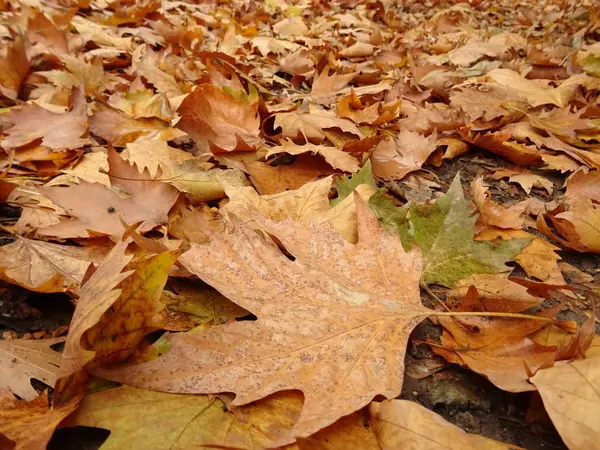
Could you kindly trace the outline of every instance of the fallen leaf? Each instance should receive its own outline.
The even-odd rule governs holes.
[[[426,137],[416,132],[406,130],[402,130],[395,138],[382,141],[376,147],[371,157],[373,168],[373,173],[378,177],[387,180],[399,180],[405,177],[409,173],[416,170],[420,170],[422,166],[437,147],[435,134],[428,137]]]
[[[39,292],[61,292],[72,291],[77,293],[86,271],[90,263],[100,261],[108,251],[108,247],[98,246],[88,246],[82,247],[61,245],[22,237],[18,237],[16,241],[0,248],[0,278],[11,283],[19,285],[29,290]]]
[[[459,176],[457,176],[446,194],[438,199],[432,204],[410,204],[408,221],[405,213],[397,215],[397,228],[403,236],[402,230],[407,229],[404,235],[408,242],[415,242],[424,256],[423,273],[421,279],[421,285],[439,284],[452,288],[457,281],[475,274],[505,272],[510,269],[504,263],[513,259],[530,242],[525,239],[513,239],[509,241],[480,242],[474,241],[476,216],[471,216],[469,209],[469,202],[465,200]],[[385,221],[390,212],[377,212]],[[391,211],[396,211],[401,208],[396,208]]]
[[[261,145],[262,140],[259,136],[260,119],[258,113],[258,103],[249,105],[235,98],[218,87],[210,84],[201,84],[185,98],[177,112],[182,116],[177,126],[190,135],[202,153],[210,152],[210,143],[219,151],[254,150]]]
[[[120,241],[116,244],[93,273],[81,287],[81,296],[71,322],[68,337],[62,355],[60,366],[61,378],[70,375],[84,367],[94,356],[94,352],[85,349],[82,345],[81,340],[86,331],[97,323],[105,312],[119,299],[121,292],[117,287],[119,283],[131,275],[132,271],[122,272],[125,267],[131,260],[133,256],[124,254],[129,243]]]
[[[497,180],[508,177],[510,182],[519,184],[527,194],[530,194],[532,188],[535,187],[539,189],[545,189],[550,196],[552,194],[554,186],[552,182],[546,178],[524,170],[501,169],[494,172],[490,177],[492,179]]]
[[[50,346],[63,342],[65,338],[51,338],[53,339],[35,340],[16,339],[8,340],[0,340],[0,350],[1,374],[0,383],[1,389],[9,389],[24,400],[35,400],[39,395],[31,384],[31,379],[36,378],[51,387],[55,384],[61,359],[60,353],[52,349]]]
[[[289,443],[298,437],[306,437],[365,405],[377,394],[392,398],[400,393],[405,343],[410,331],[429,311],[420,305],[418,289],[420,258],[417,252],[405,253],[396,237],[383,231],[364,203],[358,199],[359,244],[350,244],[329,225],[302,224],[289,220],[282,222],[260,221],[263,228],[278,239],[295,260],[291,261],[280,253],[275,245],[240,223],[236,223],[233,232],[221,236],[213,235],[209,246],[196,245],[180,259],[188,268],[229,298],[258,316],[257,322],[240,322],[209,329],[202,333],[181,334],[169,337],[169,351],[158,360],[114,371],[102,371],[103,376],[147,388],[184,392],[233,392],[237,395],[232,405],[244,405],[279,390],[298,389],[304,392],[305,401],[300,419],[289,433],[277,440],[274,446]],[[166,379],[157,370],[166,365],[179,377]],[[237,248],[237,255],[232,259],[225,256]],[[224,269],[234,263],[235,271]],[[394,345],[392,353],[384,343]],[[315,373],[315,363],[322,369]],[[323,371],[324,364],[333,370]],[[313,321],[317,310],[319,321]]]
[[[7,448],[13,448],[17,450],[34,450],[45,448],[56,428],[67,416],[77,409],[80,399],[76,398],[62,405],[49,408],[49,402],[47,393],[40,395],[37,399],[27,402],[16,400],[12,394],[3,392],[0,398],[0,407],[2,411],[0,415],[0,434],[13,442]]]
[[[540,214],[537,219],[537,230],[567,247],[582,252],[588,251],[595,252],[600,252],[600,208],[590,200],[583,197],[577,197],[564,203],[555,210],[545,215],[549,217],[559,234],[554,233],[548,226],[544,220],[544,216]]]
[[[258,191],[262,194],[274,194],[282,192],[288,189],[298,189],[308,182],[314,181],[321,176],[331,173],[331,166],[319,157],[321,164],[315,164],[314,157],[307,155],[301,155],[290,165],[284,165],[272,166],[268,164],[257,161],[244,164],[244,169],[250,176],[252,182]]]
[[[494,226],[507,229],[521,229],[523,226],[523,220],[521,217],[521,212],[516,208],[506,208],[492,200],[487,188],[483,184],[483,179],[480,177],[473,180],[471,186],[474,204],[476,205],[480,215],[478,219],[478,224],[485,226]]]
[[[576,199],[589,199],[600,203],[600,171],[596,170],[591,172],[578,171],[568,178],[567,183],[567,189],[564,197]]]
[[[266,158],[278,153],[285,153],[293,155],[297,155],[305,153],[309,153],[321,155],[330,166],[334,169],[352,173],[359,171],[358,161],[348,153],[333,147],[308,143],[303,145],[294,144],[291,140],[285,139],[282,145],[271,147],[266,154]]]
[[[344,87],[359,74],[355,72],[344,74],[338,74],[334,72],[331,76],[329,73],[331,68],[328,64],[319,74],[316,74],[312,83],[312,89],[310,94],[310,98],[317,103],[327,104],[333,101],[336,94],[340,92]]]
[[[11,110],[7,120],[14,125],[5,131],[6,136],[0,141],[5,148],[18,147],[23,146],[37,140],[41,139],[41,144],[54,150],[71,149],[79,148],[88,143],[88,138],[81,137],[87,132],[88,126],[86,101],[82,90],[73,90],[70,111],[62,114],[53,112],[35,104],[26,104],[19,109]]]
[[[556,347],[545,347],[536,343],[527,336],[541,329],[548,322],[526,319],[471,317],[456,318],[450,317],[437,317],[436,319],[444,328],[441,340],[441,346],[433,345],[432,350],[450,362],[466,366],[472,370],[485,376],[498,387],[509,392],[524,392],[536,389],[527,381],[531,372],[553,365]]]
[[[88,237],[92,234],[119,236],[125,231],[121,219],[129,224],[140,222],[139,232],[148,231],[157,226],[168,222],[167,214],[176,201],[179,194],[175,188],[159,181],[154,181],[146,169],[140,174],[135,164],[131,165],[125,161],[111,148],[108,153],[109,177],[114,191],[101,184],[81,181],[79,185],[67,187],[41,187],[40,191],[56,204],[65,208],[74,218],[40,229],[39,234],[64,238],[79,237]],[[93,205],[89,201],[90,197],[94,199]]]
[[[362,139],[363,135],[353,122],[347,119],[337,117],[325,111],[319,112],[303,113],[295,111],[293,112],[279,113],[274,115],[274,129],[281,127],[283,137],[294,139],[304,139],[312,143],[317,144],[321,143],[326,137],[323,131],[325,129],[339,129]]]
[[[168,141],[183,136],[183,132],[171,127],[163,121],[158,119],[133,119],[109,107],[102,104],[96,104],[95,110],[89,121],[90,131],[115,146],[123,146],[130,142],[150,140]]]
[[[377,188],[373,175],[371,161],[369,159],[359,171],[350,177],[344,177],[340,179],[336,179],[336,188],[338,196],[330,202],[334,207],[345,199],[361,185],[366,185],[372,187],[374,192]]]
[[[290,218],[301,223],[307,223],[312,222],[316,224],[331,223],[340,234],[350,242],[355,243],[357,239],[356,211],[354,207],[354,197],[348,197],[334,206],[330,204],[328,195],[332,182],[331,176],[315,182],[307,183],[297,190],[287,191],[277,194],[259,196],[253,188],[247,187],[226,186],[225,191],[230,200],[225,209],[241,217],[245,215],[248,209],[254,209],[264,216],[276,221],[280,221]],[[356,188],[356,192],[366,202],[375,190],[371,185],[361,185]]]
[[[11,100],[16,100],[18,96],[23,81],[30,69],[30,63],[27,57],[25,42],[24,36],[20,33],[15,32],[11,32],[12,38],[12,43],[3,45],[6,49],[5,54],[0,55],[0,93]]]
[[[598,393],[600,389],[600,358],[594,357],[584,360],[579,360],[538,371],[530,380],[540,392],[545,408],[566,445],[573,450],[596,448],[600,439],[600,425],[596,419],[598,409],[600,405],[600,397]]]
[[[468,448],[475,448],[488,450],[517,449],[517,447],[501,443],[476,434],[470,434],[450,423],[434,412],[414,402],[396,399],[382,402],[372,402],[369,407],[370,421],[379,442],[379,448],[386,450],[403,448],[410,449],[426,448],[433,450],[443,449],[454,450],[460,450]]]
[[[162,312],[166,305],[159,301],[170,270],[180,254],[178,251],[167,251],[139,261],[132,261],[126,268],[131,273],[114,288],[105,284],[106,291],[102,292],[93,291],[88,285],[94,283],[93,275],[82,287],[82,296],[80,300],[83,312],[75,311],[74,317],[82,317],[82,323],[91,325],[80,337],[81,350],[71,359],[72,352],[62,358],[67,361],[67,368],[77,362],[82,362],[89,367],[102,367],[125,361],[138,346],[146,335],[160,328],[159,321],[154,318]],[[85,305],[90,306],[96,300],[109,298],[115,291],[119,297],[109,304],[102,302],[95,307],[106,310],[96,323],[92,324],[90,315],[84,317]],[[68,348],[76,351],[76,346],[72,345]],[[66,370],[65,366],[61,363],[61,371]],[[72,342],[67,341],[67,346]]]
[[[506,230],[500,229],[488,228],[478,233],[477,240],[491,240],[499,238],[505,239],[520,238],[527,238],[532,240],[514,259],[523,269],[528,276],[535,278],[543,282],[556,285],[565,284],[558,262],[562,258],[555,252],[560,250],[560,248],[541,238],[521,230]]]

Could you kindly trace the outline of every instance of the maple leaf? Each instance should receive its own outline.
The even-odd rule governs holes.
[[[76,410],[81,398],[76,398],[62,405],[49,408],[48,394],[44,393],[37,398],[29,402],[19,401],[10,393],[2,392],[0,396],[0,407],[2,411],[0,415],[0,439],[3,435],[9,442],[2,442],[3,447],[18,450],[31,450],[45,448],[55,429],[63,419]]]
[[[247,150],[254,150],[262,144],[262,140],[259,136],[260,119],[258,113],[258,102],[250,105],[238,100],[218,87],[211,84],[201,84],[187,96],[178,109],[181,119],[177,126],[191,136],[202,153],[210,152],[210,144],[220,151]]]
[[[371,159],[373,166],[373,171],[375,175],[386,180],[398,180],[403,178],[409,173],[420,169],[437,147],[435,134],[427,137],[415,132],[403,130],[392,139],[381,141],[377,146],[372,154]]]
[[[584,171],[579,171],[573,174],[567,181],[567,189],[565,193],[565,198],[578,199],[576,198],[585,199],[590,199],[596,202],[600,202],[600,171],[596,170],[585,173]]]
[[[310,98],[317,103],[326,104],[332,102],[336,94],[342,90],[348,83],[358,75],[357,71],[345,74],[338,74],[334,72],[331,76],[329,74],[331,67],[327,64],[319,74],[315,75],[312,85],[312,89],[310,94]]]
[[[452,288],[457,281],[475,274],[504,272],[510,270],[504,263],[513,259],[529,243],[529,239],[513,239],[509,241],[489,242],[474,242],[476,217],[471,215],[469,209],[470,204],[464,197],[459,175],[457,175],[447,193],[432,204],[410,204],[408,210],[391,205],[380,198],[370,203],[388,229],[399,232],[406,246],[416,244],[422,252],[424,259],[423,271],[421,285],[438,284]]]
[[[305,153],[309,153],[321,155],[332,168],[353,173],[359,171],[359,165],[357,160],[348,153],[333,147],[308,143],[304,145],[300,145],[294,144],[290,139],[285,139],[282,145],[273,147],[268,150],[266,157],[279,153],[285,153],[293,155],[297,155]]]
[[[567,364],[538,371],[530,380],[539,391],[548,414],[565,443],[570,449],[581,450],[594,447],[600,438],[600,427],[596,418],[600,404],[600,358],[596,356],[589,359],[573,361]]]
[[[31,379],[35,378],[53,387],[56,381],[61,358],[61,354],[50,347],[64,341],[64,338],[52,338],[54,339],[34,340],[17,339],[0,341],[0,361],[1,365],[0,374],[0,388],[9,389],[24,400],[32,400],[38,397],[38,393],[31,384]]]
[[[330,176],[315,182],[307,183],[297,190],[284,192],[277,194],[259,196],[253,188],[247,187],[226,186],[226,193],[230,200],[225,209],[241,217],[245,215],[247,209],[256,209],[260,214],[273,220],[279,221],[290,218],[302,223],[312,222],[319,223],[330,223],[349,241],[355,243],[357,239],[357,232],[355,203],[353,197],[347,197],[332,207],[329,201],[328,195],[332,180]],[[356,191],[366,202],[375,190],[369,185],[359,185]]]
[[[19,109],[12,109],[7,119],[14,125],[3,132],[7,135],[0,141],[3,147],[7,148],[23,146],[41,138],[41,144],[54,150],[71,149],[79,148],[88,143],[87,138],[81,138],[87,131],[88,126],[87,113],[87,106],[82,89],[74,89],[71,98],[71,108],[69,112],[61,114],[50,111],[36,104],[26,104]]]
[[[77,186],[63,187],[41,187],[40,191],[56,204],[65,208],[75,218],[62,221],[58,224],[39,229],[40,234],[65,238],[76,237],[89,237],[90,233],[118,236],[125,232],[121,219],[128,223],[142,222],[139,231],[148,231],[160,224],[168,222],[167,214],[177,199],[178,191],[173,187],[152,179],[146,169],[140,174],[135,164],[131,166],[119,156],[111,147],[108,152],[109,176],[112,186],[120,190],[112,190],[101,184],[82,181]],[[89,198],[94,198],[94,203],[90,205]],[[124,191],[129,197],[120,196]]]
[[[106,253],[106,247],[100,246],[91,246],[81,247],[60,245],[47,242],[18,237],[16,241],[0,248],[0,277],[8,282],[19,285],[36,292],[59,292],[72,291],[77,293],[86,271],[90,263],[100,261]]]
[[[373,194],[377,188],[373,175],[371,161],[368,160],[358,172],[350,177],[344,177],[340,179],[336,179],[336,189],[338,194],[337,198],[330,201],[331,205],[335,206],[345,199],[361,185],[371,186]]]
[[[507,230],[488,228],[477,233],[477,240],[493,240],[499,238],[505,239],[520,238],[526,238],[532,240],[514,259],[523,269],[528,276],[536,278],[544,282],[557,285],[566,284],[558,263],[561,258],[556,252],[561,249],[541,238],[521,230]]]
[[[188,269],[259,318],[256,322],[240,322],[209,329],[202,333],[183,334],[169,337],[169,351],[157,360],[127,368],[101,372],[105,376],[141,387],[178,392],[235,392],[234,405],[243,405],[280,390],[294,389],[303,390],[305,401],[301,416],[291,432],[276,443],[280,445],[311,434],[365,405],[378,393],[391,399],[400,393],[405,346],[410,330],[429,312],[420,303],[418,281],[420,274],[420,257],[417,252],[406,253],[395,236],[384,232],[364,202],[357,199],[359,237],[357,245],[348,243],[330,225],[302,224],[293,221],[273,222],[256,217],[262,228],[278,239],[295,260],[290,262],[273,244],[239,222],[230,234],[211,236],[210,245],[195,245],[180,259]],[[159,372],[166,364],[175,376],[165,379]]]
[[[510,169],[506,168],[504,169],[497,170],[489,177],[492,179],[497,180],[508,177],[510,182],[519,184],[527,194],[530,194],[532,188],[535,187],[539,189],[544,188],[550,196],[552,194],[554,186],[552,182],[546,178],[526,170],[518,169]]]

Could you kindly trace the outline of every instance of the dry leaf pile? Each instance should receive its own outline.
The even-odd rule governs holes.
[[[493,1],[284,0],[250,1],[0,0],[0,195],[2,218],[0,273],[4,333],[0,345],[0,443],[15,449],[61,448],[61,433],[80,425],[110,430],[102,449],[240,448],[359,449],[515,448],[531,441],[470,427],[463,410],[451,423],[435,412],[433,389],[468,375],[484,382],[488,392],[524,393],[525,405],[514,415],[534,433],[557,433],[571,450],[600,448],[600,353],[595,314],[600,246],[600,10],[593,0]],[[26,299],[68,297],[74,307],[69,326],[46,326]],[[430,386],[423,398],[403,387]]]

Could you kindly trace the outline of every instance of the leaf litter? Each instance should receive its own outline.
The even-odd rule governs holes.
[[[600,245],[600,130],[599,9],[590,1],[547,0],[533,4],[486,0],[409,2],[345,0],[334,1],[200,2],[147,1],[135,3],[67,0],[57,3],[0,1],[0,196],[2,210],[0,260],[2,326],[0,439],[14,448],[61,448],[71,427],[82,425],[111,430],[101,448],[196,448],[203,445],[233,448],[540,448],[545,445],[595,449],[600,431],[597,420],[600,364],[595,316]],[[28,302],[65,296],[75,307],[69,327],[58,327]],[[508,433],[503,416],[517,423]]]

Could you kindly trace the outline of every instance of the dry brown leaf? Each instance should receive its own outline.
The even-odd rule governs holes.
[[[327,111],[321,111],[306,113],[295,111],[275,114],[274,129],[281,127],[283,137],[294,139],[305,139],[312,143],[319,144],[327,137],[322,130],[326,129],[339,129],[344,132],[349,133],[362,139],[363,135],[353,122],[347,119],[336,117],[334,114]]]
[[[120,242],[116,244],[98,267],[81,287],[81,296],[71,322],[69,332],[60,363],[60,377],[66,377],[76,372],[94,358],[94,352],[84,348],[81,341],[86,331],[97,323],[103,315],[120,296],[120,290],[116,287],[132,273],[132,271],[122,271],[131,260],[133,256],[124,254],[129,242]]]
[[[247,104],[242,100],[238,100],[218,87],[211,84],[201,84],[185,98],[178,110],[181,118],[177,126],[191,136],[201,152],[205,153],[211,150],[210,143],[216,151],[255,150],[262,144],[262,140],[259,136],[260,119],[258,113],[258,103]]]
[[[375,149],[371,157],[373,168],[373,173],[378,177],[387,180],[399,180],[405,177],[409,173],[420,169],[437,147],[435,134],[427,137],[415,132],[403,130],[392,139],[381,141]]]
[[[596,356],[589,359],[579,360],[538,371],[530,380],[539,391],[547,411],[553,423],[567,446],[572,450],[596,449],[600,440],[600,423],[597,419],[600,408],[600,358]]]
[[[510,182],[519,184],[527,194],[530,194],[532,187],[535,187],[539,189],[545,189],[549,195],[552,195],[554,186],[552,182],[546,178],[532,173],[528,171],[519,169],[508,169],[503,169],[497,170],[489,177],[492,179],[497,180],[508,177]]]
[[[56,204],[65,208],[74,218],[63,220],[59,223],[39,230],[39,234],[64,238],[85,237],[95,234],[121,236],[125,230],[121,220],[128,224],[142,222],[138,230],[143,232],[148,231],[157,226],[168,222],[167,214],[176,201],[179,194],[175,188],[159,181],[153,181],[147,170],[140,174],[135,164],[131,165],[120,157],[111,147],[108,152],[109,174],[113,190],[101,184],[82,181],[79,185],[67,187],[41,187],[40,191]],[[91,205],[89,198],[95,199]]]
[[[429,312],[420,303],[418,287],[421,265],[419,253],[405,253],[397,237],[382,230],[376,218],[363,201],[357,198],[359,237],[357,245],[350,244],[329,225],[302,224],[289,220],[276,222],[255,218],[262,228],[277,239],[296,260],[291,261],[280,252],[273,242],[239,222],[235,222],[233,230],[225,235],[212,235],[210,245],[193,245],[180,259],[189,269],[229,298],[258,316],[258,321],[229,324],[197,333],[170,336],[169,352],[157,360],[123,369],[102,372],[103,376],[144,387],[182,392],[235,392],[234,405],[244,405],[279,390],[298,389],[304,392],[305,400],[301,417],[290,433],[278,441],[279,445],[291,442],[298,437],[306,437],[365,405],[378,393],[392,399],[400,393],[405,344],[411,329]],[[160,371],[165,365],[176,376],[165,378]]]
[[[348,153],[333,147],[308,143],[303,145],[294,144],[291,140],[285,139],[281,145],[270,148],[266,155],[267,158],[278,153],[285,153],[293,155],[299,155],[305,153],[309,153],[321,155],[330,166],[334,169],[352,173],[357,172],[360,168],[358,161]]]
[[[133,119],[113,109],[102,104],[96,104],[95,110],[93,114],[89,119],[90,131],[115,146],[123,146],[130,142],[150,140],[168,141],[185,135],[184,133],[172,127],[167,123],[158,119]]]
[[[257,161],[244,164],[244,169],[250,176],[252,182],[258,191],[262,194],[274,194],[282,192],[289,189],[293,190],[302,187],[305,183],[313,181],[322,176],[332,173],[331,166],[319,157],[315,163],[315,157],[308,155],[300,155],[292,165],[285,165],[271,166],[265,163]]]
[[[19,109],[13,110],[9,113],[7,120],[14,125],[5,131],[6,136],[0,141],[3,147],[7,148],[23,146],[37,140],[41,140],[41,144],[54,150],[73,149],[79,148],[88,143],[88,139],[82,137],[88,130],[87,106],[82,89],[73,90],[70,111],[62,114],[50,111],[36,104],[26,104]]]
[[[230,200],[225,209],[243,218],[249,209],[254,209],[265,217],[276,221],[280,221],[290,218],[301,223],[313,223],[317,224],[328,223],[332,224],[341,235],[351,242],[355,243],[357,239],[356,211],[354,207],[354,198],[349,196],[339,203],[332,207],[328,196],[332,183],[332,177],[326,177],[321,180],[307,183],[297,190],[287,191],[277,194],[260,196],[252,187],[244,187],[225,185],[225,191]],[[372,186],[364,184],[358,186],[355,190],[366,203],[375,190]]]
[[[38,397],[38,393],[31,384],[31,379],[35,378],[51,387],[56,383],[61,357],[60,353],[52,349],[50,346],[64,342],[64,338],[52,338],[54,339],[34,340],[17,339],[9,340],[0,340],[0,389],[9,389],[18,396],[26,400],[32,400]]]
[[[597,202],[600,202],[600,170],[590,171],[591,172],[578,171],[568,178],[567,183],[567,189],[564,197],[576,199],[590,199]]]
[[[18,237],[16,241],[0,248],[0,278],[11,283],[19,285],[29,290],[39,292],[60,292],[71,291],[78,293],[79,287],[90,263],[100,261],[110,249],[102,246],[89,246],[83,247],[60,245],[42,241]]]
[[[587,251],[596,252],[600,252],[600,207],[590,200],[583,197],[577,197],[563,203],[555,210],[549,213],[544,216],[540,214],[537,220],[537,229],[541,232],[569,248],[583,252]],[[544,217],[548,217],[558,232],[558,235],[551,230],[545,222]]]
[[[582,86],[590,90],[600,88],[600,79],[583,74],[573,75],[559,86],[555,88],[550,87],[546,84],[524,78],[518,73],[509,69],[494,69],[483,76],[487,80],[491,80],[504,86],[510,87],[516,90],[526,98],[531,107],[536,107],[549,104],[561,107],[566,107],[578,88]]]
[[[315,75],[312,85],[312,89],[310,94],[310,98],[317,103],[327,104],[332,102],[336,94],[340,92],[344,87],[358,75],[357,71],[345,74],[338,74],[334,71],[332,75],[329,74],[331,68],[328,64],[319,74]]]
[[[20,33],[13,32],[11,33],[13,41],[9,44],[4,45],[5,50],[0,56],[0,94],[12,100],[16,100],[19,94],[22,82],[29,71],[30,67],[30,63],[27,56],[24,36]]]
[[[501,443],[476,434],[469,434],[458,427],[448,422],[432,411],[414,402],[396,399],[382,402],[372,402],[369,407],[370,419],[374,432],[378,439],[379,448],[383,450],[402,449],[454,450],[472,449],[493,450],[514,450],[518,447]]]
[[[539,297],[535,297],[527,292],[527,288],[513,282],[508,279],[508,274],[479,274],[460,281],[456,285],[448,294],[448,300],[455,303],[459,303],[460,299],[466,296],[468,289],[472,286],[476,288],[481,303],[485,311],[506,312],[520,312],[532,307],[539,305],[544,299]]]
[[[75,398],[65,404],[49,408],[48,394],[46,392],[31,402],[18,401],[11,393],[3,392],[0,395],[0,408],[3,412],[0,416],[0,436],[4,436],[12,442],[7,448],[18,450],[36,450],[45,448],[54,431],[61,421],[78,408],[80,398]]]
[[[483,178],[480,177],[473,180],[471,185],[473,201],[480,213],[478,223],[484,226],[496,226],[500,228],[519,229],[523,228],[523,220],[521,217],[521,211],[514,207],[508,208],[496,203],[491,199],[487,189],[483,184]]]
[[[509,392],[522,392],[536,389],[528,382],[529,374],[541,368],[551,366],[554,360],[556,349],[552,347],[545,347],[536,343],[527,336],[542,328],[547,323],[538,320],[473,317],[456,318],[450,317],[439,317],[435,319],[445,328],[441,340],[441,346],[433,345],[432,350],[451,362],[469,367],[472,370],[485,376],[498,387]]]
[[[511,230],[495,229],[490,227],[481,231],[477,236],[477,240],[493,240],[499,237],[503,239],[522,238],[528,238],[532,239],[529,245],[523,249],[521,253],[515,257],[515,261],[521,266],[528,276],[550,284],[557,285],[566,284],[558,263],[561,258],[556,252],[561,249],[543,239],[521,230]]]

